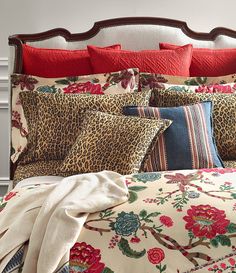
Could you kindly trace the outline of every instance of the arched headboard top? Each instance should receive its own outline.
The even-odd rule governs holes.
[[[19,73],[22,72],[22,44],[28,44],[35,47],[46,48],[75,49],[84,49],[87,45],[91,44],[100,46],[104,46],[119,43],[121,44],[123,49],[135,50],[152,49],[159,49],[159,42],[167,42],[181,45],[189,43],[196,47],[219,48],[229,48],[236,47],[236,31],[221,27],[216,28],[208,33],[196,32],[190,29],[185,22],[181,21],[163,18],[145,17],[130,17],[126,18],[120,18],[112,19],[96,22],[92,28],[87,32],[72,34],[68,30],[61,28],[54,29],[44,32],[33,34],[20,34],[9,36],[10,53],[9,68],[10,73],[15,72]]]

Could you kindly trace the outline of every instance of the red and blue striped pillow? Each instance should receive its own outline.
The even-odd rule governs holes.
[[[184,106],[163,108],[149,107],[134,107],[132,106],[124,107],[124,114],[138,116],[148,118],[157,118],[168,119],[173,121],[172,125],[166,130],[158,140],[149,158],[146,162],[145,171],[160,171],[167,170],[190,169],[212,168],[217,167],[224,167],[221,159],[218,153],[213,135],[212,116],[212,102],[208,101],[192,105]]]

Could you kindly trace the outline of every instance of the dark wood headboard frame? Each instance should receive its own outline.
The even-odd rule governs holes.
[[[208,33],[198,32],[193,31],[188,27],[187,23],[182,21],[164,18],[150,17],[125,17],[123,18],[118,18],[105,20],[97,22],[94,25],[91,29],[85,32],[81,33],[76,33],[74,34],[63,28],[57,28],[47,31],[39,33],[33,34],[21,34],[13,35],[9,37],[9,45],[15,47],[15,56],[13,72],[16,73],[22,73],[22,44],[35,41],[39,41],[55,37],[60,36],[64,37],[66,41],[80,41],[89,39],[95,36],[101,29],[111,27],[126,25],[159,25],[172,27],[180,29],[185,34],[189,37],[197,40],[214,41],[217,36],[221,35],[225,35],[231,37],[236,38],[236,31],[227,28],[221,27],[215,28]],[[10,175],[11,179],[13,178],[16,166],[17,165],[11,163],[10,168]]]
[[[57,28],[47,31],[39,33],[33,34],[21,34],[13,35],[9,37],[9,45],[14,46],[15,48],[15,54],[14,73],[22,73],[22,44],[27,42],[38,41],[59,36],[64,37],[66,41],[77,41],[86,40],[91,38],[97,34],[101,29],[109,27],[125,25],[142,25],[146,24],[153,25],[160,25],[173,27],[181,29],[183,33],[193,39],[200,40],[213,41],[217,36],[221,35],[225,35],[231,37],[236,38],[236,31],[229,29],[221,27],[215,28],[208,33],[196,32],[190,29],[186,23],[186,22],[164,18],[148,17],[126,17],[122,18],[118,18],[105,20],[96,22],[92,28],[86,32],[72,34],[67,30],[63,28]]]

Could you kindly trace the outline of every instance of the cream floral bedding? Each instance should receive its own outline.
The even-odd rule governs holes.
[[[143,173],[126,176],[126,182],[129,188],[129,201],[116,207],[94,214],[90,214],[77,241],[70,251],[70,260],[57,272],[84,273],[183,273],[191,272],[204,273],[210,272],[236,273],[236,169],[206,169],[204,170],[194,170],[172,171],[153,173]],[[22,272],[24,251],[28,246],[24,246],[16,253],[3,272]],[[32,186],[22,189],[16,189],[6,195],[0,203],[0,212],[8,202],[15,202],[18,195],[30,190]]]

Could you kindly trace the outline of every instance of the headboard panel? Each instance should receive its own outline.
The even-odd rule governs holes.
[[[236,47],[236,31],[220,27],[214,29],[208,33],[195,32],[189,28],[185,22],[163,18],[143,17],[132,17],[128,18],[118,18],[96,22],[92,28],[87,32],[72,34],[67,30],[62,28],[53,29],[45,32],[33,34],[17,34],[9,37],[10,52],[9,63],[9,73],[22,73],[22,44],[26,43],[35,47],[55,48],[66,49],[80,49],[84,48],[89,44],[103,46],[120,43],[123,49],[137,50],[150,49],[159,49],[159,42],[168,42],[180,45],[190,43],[197,47],[218,48],[229,48]],[[16,165],[11,163],[11,179],[13,176]]]
[[[143,17],[132,17],[128,18],[118,18],[96,22],[93,27],[89,31],[82,33],[71,34],[68,30],[60,28],[36,34],[20,34],[9,37],[9,44],[11,49],[10,54],[9,66],[10,72],[22,72],[22,58],[21,45],[24,43],[37,47],[69,49],[80,49],[84,48],[89,44],[103,46],[118,43],[122,44],[123,49],[137,50],[148,49],[158,49],[159,42],[168,42],[181,45],[182,44],[191,43],[197,47],[219,48],[236,47],[236,31],[224,28],[216,28],[208,33],[195,32],[190,29],[185,22],[163,18]]]

